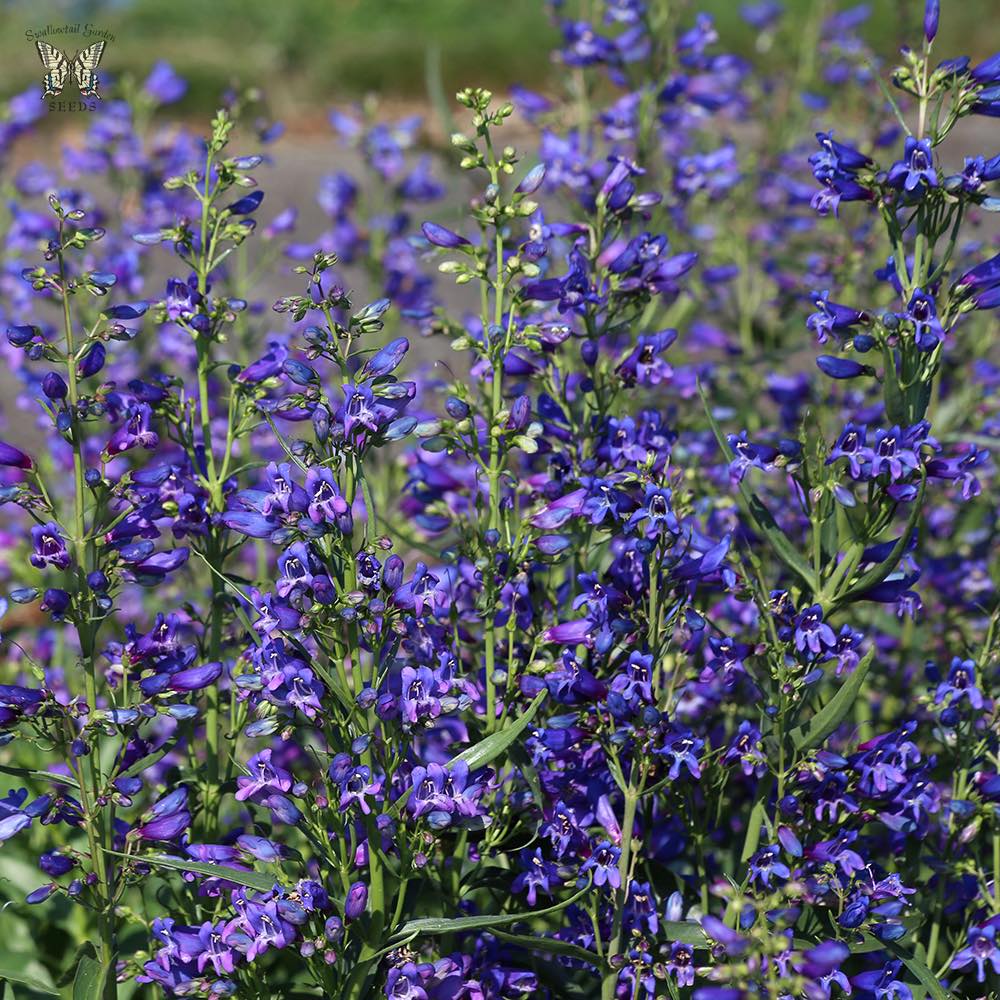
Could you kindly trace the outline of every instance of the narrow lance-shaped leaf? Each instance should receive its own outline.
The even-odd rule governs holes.
[[[128,855],[131,860],[179,871],[189,871],[209,877],[219,878],[236,884],[266,892],[274,887],[276,879],[253,871],[245,871],[221,865],[196,862],[162,856],[149,855],[137,856]],[[106,853],[126,857],[120,852],[107,850]]]
[[[830,700],[804,724],[791,732],[792,745],[800,752],[811,749],[819,745],[835,731],[852,707],[859,696],[873,660],[874,647],[861,660]]]
[[[544,691],[537,695],[517,721],[461,752],[449,764],[464,761],[472,770],[486,765],[501,755],[523,732],[530,724],[548,693]]]
[[[767,805],[774,783],[773,776],[769,775],[760,780],[748,822],[743,848],[741,854],[741,861],[746,862],[756,852],[759,845],[761,828],[765,821],[767,814]]]
[[[528,950],[557,955],[571,958],[598,966],[601,961],[598,955],[581,946],[569,942],[538,935],[514,934],[496,929],[490,933],[502,941]]]
[[[865,592],[885,581],[895,568],[912,535],[923,509],[922,503],[926,486],[926,472],[922,477],[920,488],[903,531],[886,560],[865,573],[839,597],[835,599],[835,605],[863,596]]]
[[[550,907],[540,910],[519,913],[499,914],[486,914],[454,918],[420,918],[408,921],[394,934],[393,939],[409,937],[415,935],[426,935],[430,936],[501,927],[561,911],[576,902],[592,889],[589,881],[584,887],[571,897]]]

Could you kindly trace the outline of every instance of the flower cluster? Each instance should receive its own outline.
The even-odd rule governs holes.
[[[842,9],[808,28],[771,1],[743,5],[757,64],[726,50],[712,18],[644,0],[601,0],[586,21],[551,3],[569,94],[458,92],[464,129],[439,149],[416,118],[382,123],[371,105],[329,119],[362,168],[321,178],[321,235],[300,239],[295,206],[271,207],[257,181],[271,159],[256,151],[281,136],[254,92],[229,94],[206,137],[155,131],[156,111],[185,91],[167,65],[106,101],[56,173],[36,163],[12,172],[0,286],[4,357],[32,426],[7,419],[0,448],[2,632],[0,841],[19,875],[4,916],[16,940],[58,941],[9,979],[38,991],[115,1000],[120,988],[158,996],[510,1000],[525,996],[697,1000],[966,997],[1000,990],[1000,758],[995,478],[989,446],[1000,430],[1000,378],[989,325],[1000,302],[1000,256],[966,228],[1000,206],[1000,156],[972,156],[956,171],[942,148],[958,123],[1000,117],[1000,58],[935,60],[939,4],[927,2],[923,39],[877,87],[882,67],[860,38],[866,8]],[[0,115],[0,162],[35,122],[29,94]],[[768,53],[800,45],[803,59],[794,80],[770,72]],[[515,115],[539,132],[535,153],[509,142]],[[76,185],[99,173],[118,202]],[[281,284],[277,302],[261,301],[261,274]]]

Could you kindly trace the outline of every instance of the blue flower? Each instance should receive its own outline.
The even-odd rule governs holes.
[[[807,650],[814,654],[819,654],[836,646],[837,638],[830,626],[825,623],[822,608],[818,603],[802,610],[794,621],[794,641],[796,650],[803,652]]]
[[[617,867],[621,853],[619,849],[608,841],[604,840],[597,845],[592,853],[581,866],[579,872],[581,881],[585,881],[585,877],[589,875],[592,879],[594,885],[601,887],[606,885],[614,889],[621,888],[621,876]]]
[[[946,703],[951,706],[955,706],[964,700],[968,702],[973,709],[980,710],[984,705],[984,696],[976,685],[976,663],[972,660],[955,657],[952,661],[947,678],[938,686],[935,696],[935,704]]]
[[[772,878],[789,879],[791,874],[790,870],[781,859],[781,847],[778,843],[761,849],[752,856],[749,863],[751,881],[759,882],[766,887],[770,887]]]
[[[937,173],[933,165],[933,150],[929,139],[917,139],[911,136],[905,139],[903,160],[895,162],[888,172],[887,181],[890,186],[902,189],[911,195],[915,192],[921,193],[927,189],[937,187],[938,181]]]
[[[967,933],[968,945],[956,955],[951,964],[951,969],[963,969],[975,963],[977,975],[977,981],[981,983],[985,981],[987,961],[991,966],[994,974],[1000,974],[1000,952],[996,940],[998,919],[995,917],[983,924],[970,927]]]
[[[931,350],[944,339],[945,332],[936,311],[935,298],[918,287],[913,293],[909,302],[905,316],[913,325],[917,346],[924,351]]]

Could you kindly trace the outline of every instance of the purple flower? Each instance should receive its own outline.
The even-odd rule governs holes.
[[[762,737],[759,729],[748,721],[744,720],[740,725],[722,759],[724,764],[731,765],[739,762],[743,773],[747,776],[755,775],[760,778],[766,770],[767,760],[763,752],[763,746]]]
[[[109,456],[116,456],[137,446],[150,450],[154,449],[159,442],[159,437],[152,429],[152,408],[143,402],[129,407],[126,413],[124,421],[112,435],[105,449]]]
[[[704,740],[694,735],[690,730],[683,728],[678,729],[665,735],[662,746],[654,750],[655,754],[664,758],[669,764],[668,776],[672,782],[679,779],[682,767],[695,779],[701,778],[701,770],[699,755],[704,746]]]
[[[933,153],[930,139],[919,140],[909,135],[905,141],[904,159],[893,164],[888,172],[887,181],[891,186],[902,189],[910,194],[939,186],[937,173],[933,165]]]
[[[0,440],[0,466],[9,466],[31,471],[34,467],[32,459],[22,451],[14,446]]]
[[[912,993],[907,985],[897,977],[903,964],[899,961],[893,961],[888,963],[880,970],[862,973],[851,978],[851,983],[861,989],[869,991],[873,994],[876,1000],[912,1000]]]
[[[472,822],[481,816],[483,811],[480,804],[483,788],[481,784],[471,780],[468,764],[460,760],[448,766],[442,766],[434,763],[414,768],[410,779],[411,791],[407,801],[407,809],[415,816],[426,816],[433,829],[442,829],[451,825],[476,825]]]
[[[165,61],[159,60],[154,65],[142,86],[143,92],[162,105],[176,102],[186,93],[187,83],[176,73],[171,65]]]
[[[187,803],[188,791],[186,787],[182,786],[158,800],[144,816],[141,824],[131,832],[143,840],[174,841],[190,826],[191,818]]]
[[[607,840],[601,842],[595,847],[593,852],[580,867],[579,872],[582,881],[588,876],[592,879],[594,885],[601,887],[606,885],[614,889],[621,888],[621,876],[617,867],[621,851]]]
[[[749,864],[751,880],[758,882],[766,887],[770,887],[772,878],[787,879],[791,876],[790,868],[781,861],[781,847],[777,843],[768,847],[763,848],[751,857]]]
[[[534,907],[537,902],[537,894],[540,889],[547,895],[552,895],[552,885],[559,883],[558,867],[543,857],[539,847],[532,852],[525,850],[520,853],[520,861],[522,869],[515,878],[511,888],[514,893],[526,891],[528,905]]]
[[[431,222],[424,222],[421,227],[423,234],[428,241],[435,246],[447,249],[453,249],[470,245],[469,240],[450,230],[438,224]]]
[[[408,666],[403,668],[401,675],[400,711],[403,719],[412,726],[420,719],[432,720],[440,714],[442,708],[440,698],[447,690],[448,685],[442,683],[428,667],[420,667],[416,670]]]
[[[807,650],[814,654],[819,654],[835,646],[837,641],[836,636],[830,627],[823,619],[823,611],[821,606],[817,604],[806,608],[796,618],[794,628],[794,641],[796,650],[803,652]]]
[[[951,969],[963,969],[973,964],[976,966],[977,982],[985,982],[987,961],[991,966],[994,974],[1000,974],[1000,949],[996,944],[997,926],[997,919],[993,918],[985,924],[971,927],[967,933],[968,945],[956,955],[951,964]]]
[[[940,14],[940,0],[926,0],[923,26],[924,28],[924,36],[927,42],[933,42],[937,33]]]
[[[831,334],[843,332],[854,326],[868,321],[867,313],[829,300],[829,291],[814,292],[813,301],[816,311],[807,318],[807,327],[815,333],[820,344],[825,342]]]
[[[867,428],[864,424],[858,425],[849,422],[843,429],[829,455],[828,463],[832,463],[842,458],[847,458],[851,476],[855,479],[861,478],[872,454],[866,447]]]
[[[364,882],[356,881],[349,888],[344,906],[345,918],[345,923],[349,923],[362,915],[367,908],[368,896],[368,887]]]
[[[41,525],[36,525],[31,528],[31,535],[33,550],[30,560],[31,564],[37,568],[42,569],[50,565],[61,570],[66,569],[70,564],[70,558],[61,529],[55,522],[51,521]]]
[[[932,349],[944,339],[945,332],[937,315],[935,298],[917,287],[914,291],[908,304],[906,316],[913,324],[917,346],[922,350],[927,351]]]
[[[373,776],[370,768],[366,765],[350,768],[339,780],[341,792],[339,802],[341,810],[346,810],[355,804],[359,807],[363,815],[369,815],[372,811],[372,806],[368,799],[376,799],[380,796],[383,785],[383,779],[380,775]]]
[[[407,338],[399,337],[377,351],[367,359],[357,375],[358,381],[366,381],[388,375],[398,367],[410,347]]]
[[[946,703],[953,707],[965,700],[973,709],[980,710],[984,705],[984,696],[976,685],[976,663],[972,660],[955,657],[952,661],[947,678],[938,687],[934,699],[936,704]]]
[[[348,513],[349,508],[330,469],[313,467],[306,473],[305,490],[308,496],[308,504],[307,511],[310,518],[314,523],[319,524],[325,521],[336,523]]]
[[[292,775],[272,761],[273,751],[269,747],[250,758],[246,765],[247,775],[237,776],[238,789],[235,796],[238,801],[243,801],[267,792],[275,791],[286,792],[290,790],[292,785]]]
[[[821,355],[816,360],[817,366],[828,376],[835,379],[852,379],[862,375],[874,375],[874,370],[869,366],[864,365],[852,359],[826,355]]]

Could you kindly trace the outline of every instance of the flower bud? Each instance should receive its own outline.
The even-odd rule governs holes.
[[[23,347],[29,344],[35,337],[38,332],[36,327],[28,325],[15,325],[7,328],[6,332],[8,340],[12,346],[19,347]]]
[[[9,466],[29,470],[33,468],[33,463],[30,457],[14,446],[0,440],[0,466]]]
[[[394,591],[400,587],[402,583],[404,566],[403,560],[397,555],[393,554],[387,558],[382,573],[382,582],[385,589],[390,591]]]
[[[364,882],[357,881],[352,884],[348,892],[345,902],[345,920],[349,922],[356,919],[362,915],[367,907],[368,895],[368,889]]]
[[[864,375],[873,373],[871,368],[849,358],[843,358],[827,355],[821,355],[816,360],[817,366],[828,376],[835,379],[849,379]]]
[[[544,164],[538,164],[529,171],[515,189],[516,194],[529,195],[534,193],[542,184],[545,178],[546,168]]]
[[[447,249],[453,249],[463,246],[470,245],[470,241],[445,227],[432,222],[424,222],[421,227],[424,236],[432,245]]]
[[[932,42],[937,35],[940,13],[940,0],[926,0],[924,20],[924,34],[928,43]]]
[[[88,350],[84,356],[80,361],[78,367],[78,377],[83,378],[91,377],[96,374],[103,368],[106,357],[106,349],[102,343],[96,341]]]
[[[65,398],[68,392],[68,388],[64,379],[56,372],[52,371],[47,373],[42,380],[42,390],[46,397],[51,400],[61,400]]]

